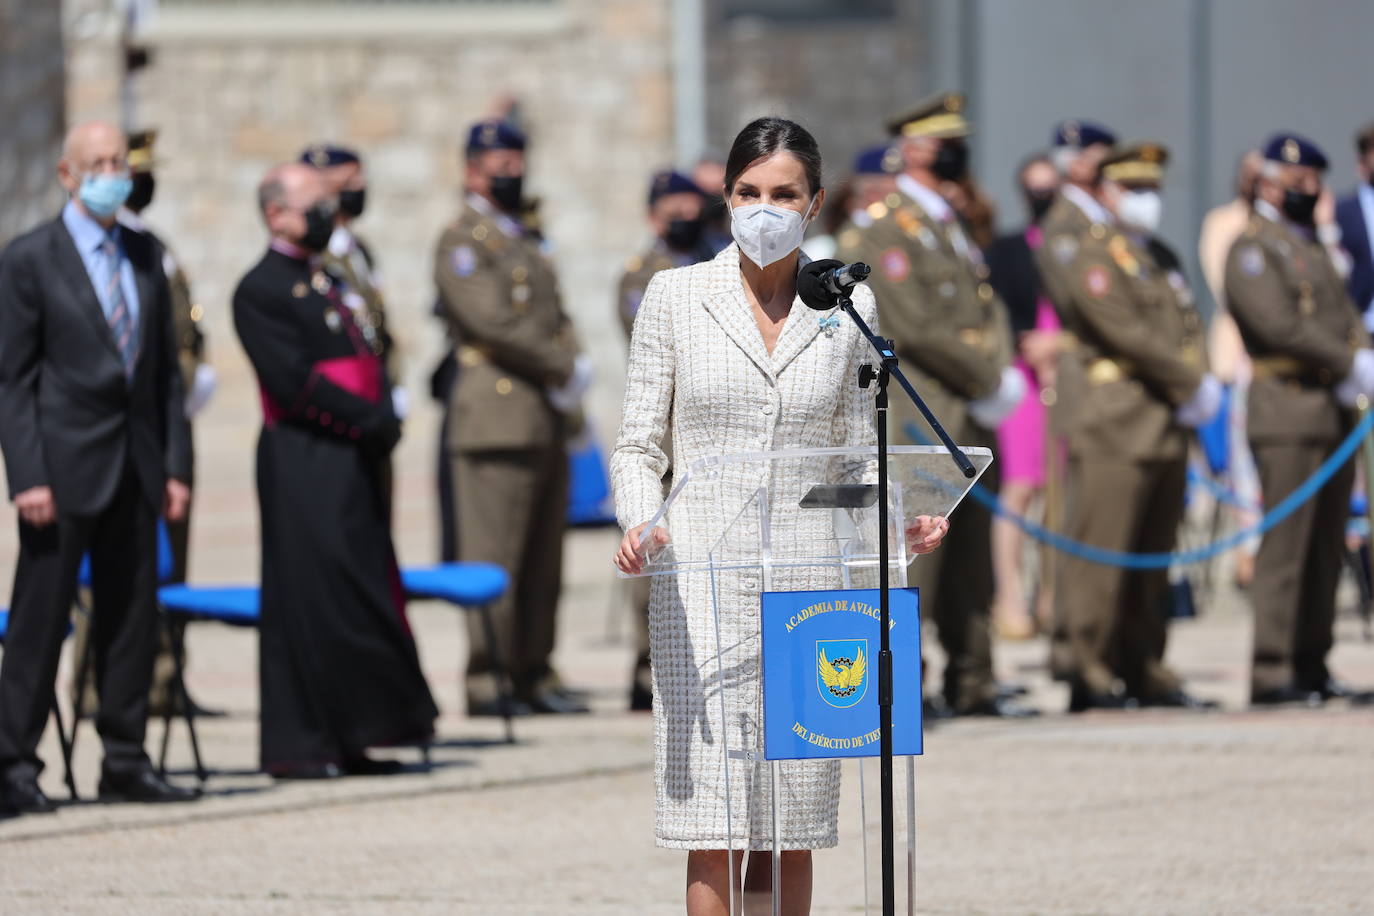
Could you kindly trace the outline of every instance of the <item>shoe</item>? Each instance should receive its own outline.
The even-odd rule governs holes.
[[[1312,689],[1321,694],[1323,700],[1338,699],[1344,699],[1353,700],[1361,695],[1370,694],[1372,692],[1360,690],[1334,678],[1329,678]]]
[[[99,801],[106,803],[131,802],[142,803],[183,803],[197,800],[201,794],[199,790],[178,787],[168,782],[148,765],[129,772],[118,772],[104,771],[99,782]]]
[[[57,812],[57,805],[48,798],[33,779],[20,778],[6,781],[0,793],[0,808],[9,809],[14,815],[23,814],[43,814]]]
[[[652,711],[652,692],[636,681],[631,687],[629,697],[629,710],[633,712]]]
[[[338,763],[329,763],[304,765],[269,771],[274,780],[283,781],[306,781],[327,780],[339,778],[345,774]]]
[[[404,766],[400,761],[383,759],[376,759],[363,755],[347,758],[342,765],[343,774],[351,776],[379,776],[394,775],[400,773],[404,770]]]
[[[1029,687],[1022,683],[1018,682],[998,682],[996,685],[996,691],[999,698],[1007,699],[1021,697],[1025,696],[1029,694]]]
[[[190,706],[192,717],[198,719],[223,718],[229,716],[226,710],[204,707],[192,698]],[[169,715],[169,711],[166,703],[160,703],[149,708],[149,718],[163,718]],[[179,716],[183,715],[181,702],[176,702],[170,712],[172,716]]]
[[[924,722],[930,722],[949,719],[954,717],[955,713],[944,701],[940,696],[922,698],[922,714]]]
[[[1112,691],[1105,693],[1100,693],[1089,690],[1087,686],[1081,682],[1074,682],[1072,686],[1068,711],[1072,713],[1079,713],[1093,709],[1110,710],[1129,710],[1138,709],[1140,705],[1139,701],[1125,692],[1124,688],[1119,685]]]
[[[1040,710],[1019,703],[1011,697],[1007,697],[999,695],[963,709],[955,710],[955,717],[990,717],[1010,719],[1022,719],[1040,716]]]
[[[1143,707],[1174,708],[1198,711],[1210,711],[1220,709],[1220,704],[1216,701],[1195,696],[1181,689],[1175,689],[1143,700],[1139,704]]]
[[[504,717],[507,713],[502,700],[498,698],[489,700],[469,701],[467,711],[468,717]],[[509,715],[513,717],[519,717],[532,715],[534,711],[530,705],[519,700],[509,699]]]
[[[1250,702],[1251,706],[1278,706],[1297,705],[1313,708],[1321,706],[1323,699],[1322,692],[1315,690],[1309,690],[1293,685],[1289,685],[1282,687],[1259,691],[1252,691]]]
[[[567,693],[556,690],[546,690],[524,698],[524,702],[537,714],[585,714],[591,711],[585,702]]]

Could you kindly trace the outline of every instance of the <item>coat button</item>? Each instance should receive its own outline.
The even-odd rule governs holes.
[[[495,388],[496,392],[500,395],[509,395],[511,392],[513,387],[511,381],[507,378],[501,378],[496,381]]]
[[[755,590],[758,586],[757,580],[752,578],[747,578],[742,581],[742,585],[744,589],[751,591]]]
[[[771,416],[774,412],[774,408],[773,404],[769,403],[762,406],[762,413],[765,415],[769,415]]]

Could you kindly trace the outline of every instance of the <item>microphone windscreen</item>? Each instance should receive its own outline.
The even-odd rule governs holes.
[[[835,307],[837,303],[834,294],[827,288],[821,278],[827,272],[844,266],[844,262],[834,259],[824,259],[811,262],[799,271],[796,281],[797,294],[804,304],[815,310],[828,310]]]

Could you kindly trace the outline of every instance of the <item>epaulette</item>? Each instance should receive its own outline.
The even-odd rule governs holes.
[[[1139,273],[1139,263],[1129,250],[1129,244],[1125,237],[1120,235],[1114,235],[1108,243],[1107,247],[1110,255],[1120,268],[1130,277],[1136,277]]]

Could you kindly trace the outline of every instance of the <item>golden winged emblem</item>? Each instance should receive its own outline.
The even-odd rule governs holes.
[[[855,658],[851,660],[839,657],[832,663],[827,657],[823,647],[819,651],[818,667],[820,677],[834,696],[843,698],[850,696],[863,684],[866,671],[866,660],[862,647],[857,652]]]

